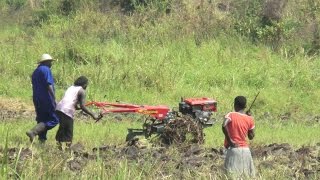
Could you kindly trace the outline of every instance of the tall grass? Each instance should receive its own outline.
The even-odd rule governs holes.
[[[139,103],[176,105],[180,97],[195,96],[207,96],[219,99],[219,111],[225,111],[230,108],[230,103],[235,95],[243,94],[250,99],[260,90],[262,95],[258,98],[256,110],[260,112],[270,111],[276,113],[294,111],[301,113],[316,112],[316,105],[318,97],[319,80],[317,69],[319,61],[301,57],[293,59],[285,59],[274,54],[266,48],[253,46],[240,39],[236,40],[231,38],[220,36],[216,39],[197,46],[191,37],[175,42],[168,41],[163,44],[158,44],[154,42],[142,44],[138,43],[129,44],[112,40],[106,44],[101,44],[89,39],[83,40],[74,39],[72,43],[63,44],[64,39],[50,40],[43,33],[37,32],[41,34],[36,36],[37,41],[32,41],[30,45],[22,39],[17,40],[16,45],[3,45],[2,52],[2,79],[1,91],[2,96],[20,97],[24,99],[30,99],[31,90],[30,77],[39,56],[43,53],[50,53],[59,60],[55,62],[52,69],[56,80],[57,97],[61,97],[64,90],[71,85],[76,77],[83,74],[89,77],[90,83],[88,90],[88,100],[107,100],[111,101],[118,100]],[[10,55],[6,52],[14,52]]]
[[[116,13],[104,14],[89,9],[76,12],[68,18],[53,14],[39,26],[29,27],[11,26],[4,28],[0,37],[2,43],[0,52],[1,64],[1,75],[0,96],[17,97],[30,102],[31,91],[30,76],[36,65],[37,59],[44,53],[49,53],[58,60],[52,68],[56,81],[57,97],[60,98],[67,87],[72,84],[75,78],[80,75],[85,75],[89,77],[88,100],[106,100],[111,101],[120,100],[135,103],[176,105],[180,97],[194,97],[205,96],[217,98],[220,112],[230,111],[232,100],[235,96],[241,94],[247,96],[250,100],[258,91],[262,91],[254,109],[262,114],[266,112],[280,114],[284,112],[290,112],[300,114],[317,114],[317,106],[319,84],[318,71],[319,63],[318,59],[301,56],[287,58],[275,53],[263,45],[254,45],[246,39],[226,32],[215,33],[199,40],[198,27],[192,27],[191,22],[197,21],[198,16],[195,11],[190,11],[190,15],[173,13],[166,15],[146,9],[144,13],[135,13],[131,16],[120,15]],[[216,18],[227,19],[224,15],[213,10]],[[221,22],[215,20],[216,26]],[[176,21],[185,18],[185,21]]]
[[[1,174],[0,174],[2,178],[7,178],[8,176],[8,170],[9,172],[8,165],[8,158],[9,160],[8,153],[8,131],[5,132],[7,132],[5,137],[6,137],[5,141],[3,142],[5,143],[2,157],[1,164]]]

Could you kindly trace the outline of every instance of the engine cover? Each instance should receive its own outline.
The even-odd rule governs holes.
[[[217,103],[214,99],[206,98],[188,98],[186,99],[182,99],[180,103],[179,104],[179,112],[180,112],[185,115],[189,115],[193,117],[194,119],[198,121],[202,124],[206,126],[210,126],[213,125],[214,121],[212,117],[211,117],[213,113],[217,111]]]

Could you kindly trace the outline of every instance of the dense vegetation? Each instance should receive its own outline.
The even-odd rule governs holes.
[[[117,99],[131,102],[175,105],[181,96],[207,96],[217,98],[222,111],[228,111],[233,97],[239,93],[252,98],[258,91],[262,91],[256,108],[261,112],[315,113],[319,96],[319,27],[319,2],[314,0],[298,1],[222,1],[176,1],[172,0],[154,1],[125,1],[107,0],[85,1],[64,0],[56,1],[34,0],[25,1],[21,0],[8,1],[2,0],[1,5],[1,66],[2,82],[0,88],[0,95],[30,100],[30,76],[41,53],[48,53],[58,60],[52,69],[56,80],[59,97],[67,86],[71,84],[76,77],[83,74],[90,78],[89,99],[101,100],[106,99],[112,101]]]

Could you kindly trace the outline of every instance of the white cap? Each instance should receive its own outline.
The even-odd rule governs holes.
[[[48,54],[44,54],[40,57],[42,58],[37,62],[40,63],[41,63],[45,61],[54,61],[54,59]]]

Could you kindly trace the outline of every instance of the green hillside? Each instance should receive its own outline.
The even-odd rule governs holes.
[[[206,96],[216,98],[219,104],[219,112],[224,113],[231,110],[233,98],[237,95],[245,95],[251,100],[260,91],[259,97],[253,111],[257,116],[272,113],[276,115],[287,114],[294,116],[317,115],[317,104],[320,99],[319,52],[320,47],[319,22],[319,2],[315,0],[293,1],[266,1],[260,0],[252,2],[243,0],[237,1],[215,1],[187,0],[183,1],[167,0],[158,1],[102,0],[87,1],[63,0],[52,1],[40,0],[1,0],[0,35],[0,69],[1,75],[0,96],[20,99],[31,103],[31,89],[30,76],[41,54],[48,53],[58,60],[52,68],[56,80],[57,98],[61,97],[64,90],[80,75],[89,76],[88,100],[111,101],[119,100],[127,102],[147,104],[164,104],[175,107],[181,97],[197,97]]]

